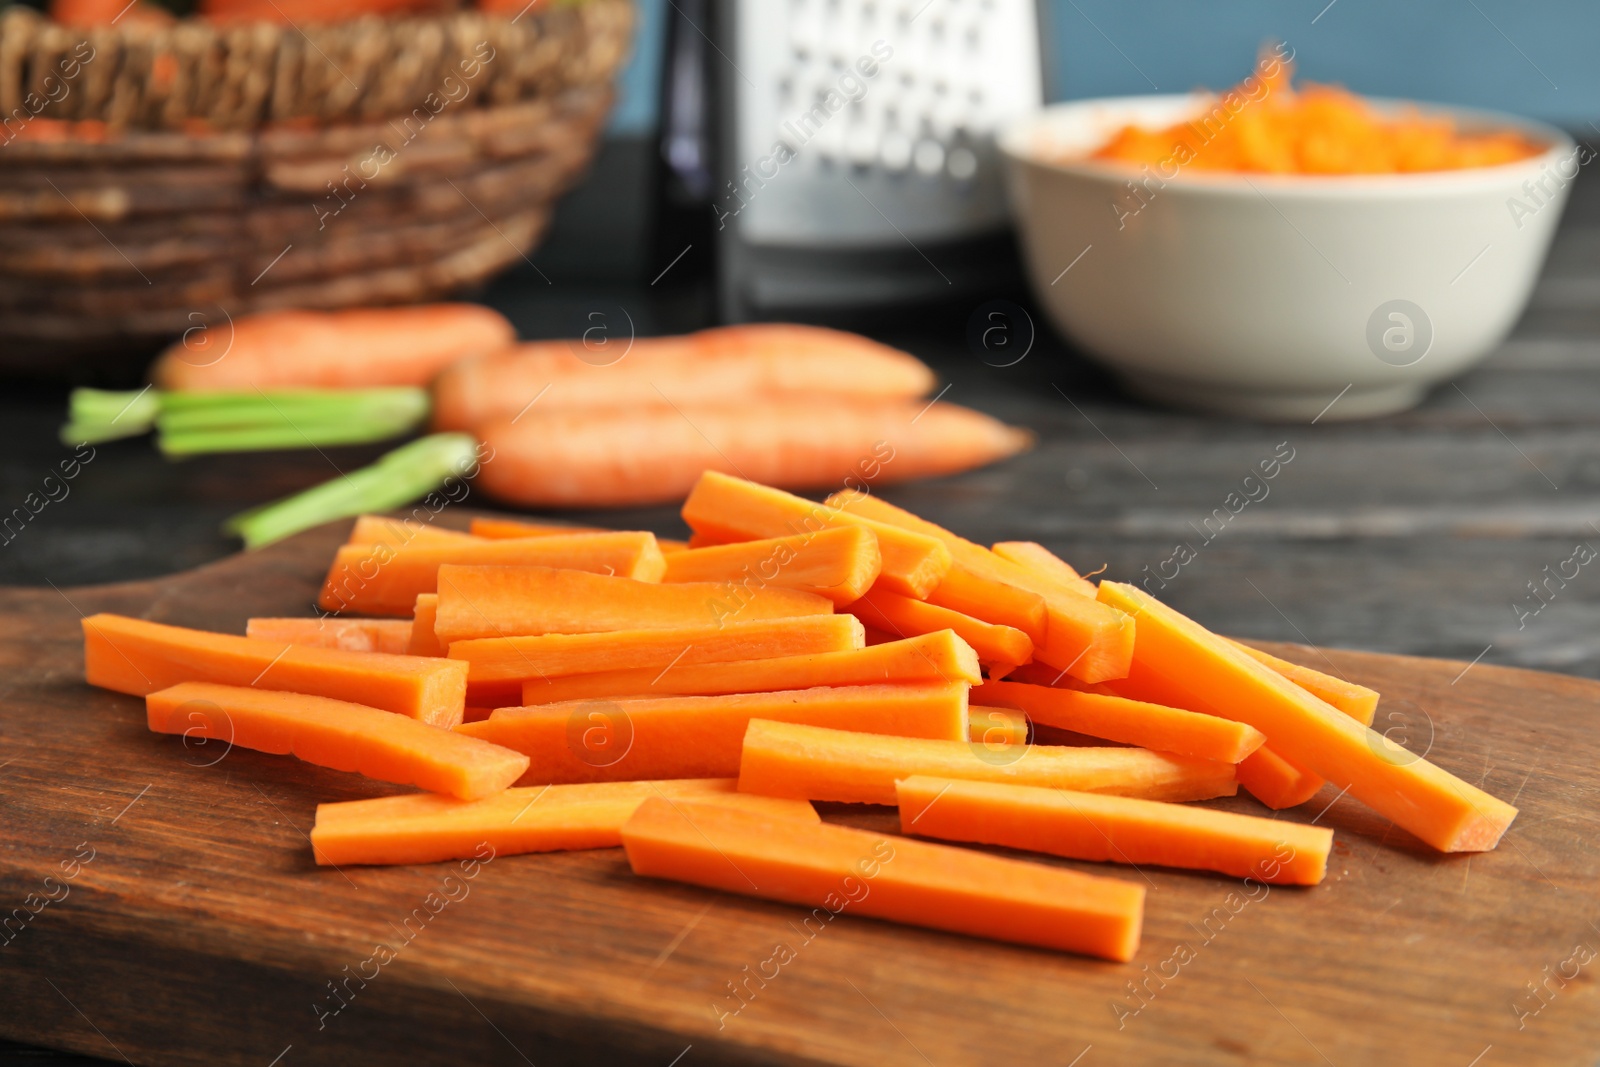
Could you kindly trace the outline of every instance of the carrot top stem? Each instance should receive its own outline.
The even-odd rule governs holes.
[[[450,478],[464,479],[477,472],[477,441],[469,434],[450,433],[429,435],[401,446],[367,467],[346,473],[290,497],[232,516],[224,525],[224,530],[242,537],[248,549],[261,547],[318,525],[367,512],[383,511],[410,503],[445,485]]]
[[[78,387],[71,392],[69,400],[69,421],[61,427],[59,436],[62,443],[71,446],[87,443],[92,444],[142,434],[151,430],[160,411],[160,394],[151,389],[135,391],[111,391]]]

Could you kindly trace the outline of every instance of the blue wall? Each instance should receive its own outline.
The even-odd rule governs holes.
[[[1600,124],[1600,7],[1592,0],[1335,0],[1330,8],[1326,0],[1038,0],[1044,5],[1046,69],[1054,73],[1046,90],[1053,99],[1226,87],[1248,72],[1259,44],[1272,37],[1293,45],[1301,74],[1311,80],[1337,82],[1362,93],[1468,105],[1520,113],[1582,131]],[[615,132],[639,133],[655,127],[666,0],[639,0],[640,34],[611,126]]]

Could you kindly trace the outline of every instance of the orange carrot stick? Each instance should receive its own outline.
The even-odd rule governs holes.
[[[310,836],[316,863],[343,866],[355,864],[413,864],[472,857],[486,841],[497,856],[550,851],[620,847],[622,826],[644,800],[653,796],[744,808],[811,823],[820,821],[810,803],[738,793],[734,779],[684,779],[659,781],[617,782],[512,788],[477,801],[463,802],[424,793],[318,805]]]
[[[682,507],[682,518],[694,531],[691,546],[701,537],[724,543],[811,533],[840,526],[861,526],[876,534],[881,556],[881,585],[891,591],[921,599],[937,586],[951,568],[951,553],[938,539],[868,519],[759,484],[708,470],[699,478]]]
[[[378,515],[362,515],[357,518],[345,543],[353,545],[372,545],[381,544],[396,547],[414,542],[431,543],[473,541],[474,535],[411,520],[399,519]]]
[[[469,682],[523,681],[631,669],[662,671],[670,668],[746,660],[760,660],[863,648],[863,626],[852,615],[812,615],[709,626],[578,634],[555,634],[456,641],[449,648],[449,658],[465,660],[469,666]]]
[[[670,554],[662,582],[726,582],[745,589],[775,586],[800,589],[822,595],[843,606],[860,598],[878,578],[882,561],[875,534],[863,527],[840,527],[809,533],[683,551]]]
[[[435,624],[438,606],[438,595],[434,593],[423,593],[418,595],[414,604],[410,636],[405,652],[410,655],[419,656],[441,657],[446,655],[446,647],[438,639],[435,633]],[[469,684],[472,679],[469,668]]]
[[[246,637],[302,646],[334,648],[349,651],[406,654],[411,639],[412,621],[404,619],[365,619],[260,617],[247,620]]]
[[[853,334],[809,326],[779,324],[752,324],[707,330],[685,336],[638,338],[615,356],[587,351],[576,341],[527,342],[488,358],[462,363],[442,375],[435,388],[435,425],[441,429],[473,430],[491,421],[515,416],[537,395],[541,413],[571,410],[665,408],[713,403],[737,404],[800,393],[819,404],[818,394],[906,400],[925,395],[937,383],[931,371],[912,356]]]
[[[831,495],[828,502],[849,512],[936,538],[950,549],[954,563],[948,577],[925,599],[992,622],[1014,626],[1027,632],[1035,643],[1034,657],[1088,683],[1125,676],[1132,653],[1134,638],[1133,624],[1123,612],[1097,610],[1104,606],[1063,587],[1058,580],[999,557],[989,550],[871,495],[849,490]],[[1035,597],[1043,601],[1045,616],[1042,631],[1023,617],[999,614],[1016,610]]]
[[[470,520],[470,531],[475,536],[496,539],[512,539],[529,537],[562,536],[580,533],[591,533],[606,532],[603,528],[562,524],[534,522],[476,516]]]
[[[1329,829],[1179,804],[1059,789],[917,776],[896,782],[902,832],[944,839],[1002,846],[1085,860],[1209,870],[1272,884],[1317,885],[1323,879],[1334,833]]]
[[[1381,695],[1372,689],[1287,661],[1230,638],[1228,642],[1315,696],[1367,726],[1372,724]]]
[[[411,307],[356,309],[329,312],[292,310],[263,312],[208,326],[202,334],[188,334],[160,357],[153,370],[153,379],[161,388],[185,391],[270,389],[295,387],[330,388],[427,385],[441,370],[463,358],[504,348],[514,340],[514,330],[505,318],[487,307],[465,304],[434,304]]]
[[[1160,688],[1180,691],[1187,698],[1182,705],[1247,722],[1264,732],[1275,751],[1299,766],[1307,767],[1440,851],[1480,851],[1492,849],[1516,815],[1515,808],[1409,752],[1312,695],[1217,636],[1133,586],[1102,581],[1098,596],[1137,617],[1139,637],[1129,681],[1135,689],[1148,678]]]
[[[832,486],[847,478],[866,476],[879,483],[950,474],[982,466],[1016,454],[1031,445],[1031,435],[975,411],[942,402],[926,407],[921,400],[778,398],[662,408],[548,411],[538,417],[488,422],[475,431],[495,460],[484,464],[474,483],[498,499],[521,506],[589,507],[642,505],[680,500],[705,470],[740,471],[764,483],[798,489]]]
[[[1035,542],[996,542],[992,547],[994,554],[1000,558],[1033,571],[1041,578],[1049,580],[1064,590],[1076,592],[1091,598],[1095,596],[1095,586],[1083,577],[1072,567],[1043,546]]]
[[[982,678],[974,651],[950,630],[860,649],[695,665],[670,664],[664,668],[649,667],[525,680],[521,695],[525,705],[650,695],[714,695],[846,686],[946,682],[977,684]]]
[[[975,650],[981,663],[991,678],[1003,677],[1017,666],[1031,660],[1034,644],[1026,633],[1013,627],[989,623],[954,610],[875,588],[849,606],[849,610],[866,625],[895,637],[904,638],[946,629],[952,630]]]
[[[1261,746],[1266,738],[1252,726],[1218,717],[1119,697],[1011,682],[989,682],[974,690],[973,698],[983,703],[1022,709],[1036,723],[1160,751],[1229,763],[1238,763]]]
[[[489,566],[543,566],[622,576],[649,582],[659,581],[666,565],[652,534],[645,532],[615,532],[512,540],[479,540],[445,543],[413,543],[399,547],[347,545],[340,548],[326,578],[318,603],[325,610],[394,615],[412,611],[418,594],[436,592],[439,567],[443,564]]]
[[[813,908],[805,923],[824,923],[843,912],[970,935],[1127,961],[1136,953],[1142,924],[1144,887],[1133,883],[831,824],[813,824],[697,802],[675,803],[656,796],[642,803],[621,831],[633,872]]]
[[[756,717],[896,735],[946,739],[965,747],[968,734],[967,687],[964,683],[830,687],[774,693],[626,699],[498,709],[486,721],[458,726],[462,732],[527,753],[533,759],[524,784],[696,777],[731,777],[739,772],[741,745],[749,722]]]
[[[1015,709],[973,705],[969,704],[969,741],[994,749],[1006,745],[1024,745],[1028,743],[1030,734],[1029,720],[1024,713]]]
[[[186,682],[146,695],[148,725],[152,731],[221,740],[231,746],[296,757],[313,764],[473,800],[504,790],[528,768],[528,757],[511,750],[380,709],[322,697],[237,686]]]
[[[440,602],[434,631],[446,644],[475,638],[712,626],[759,620],[833,614],[833,602],[809,592],[774,587],[751,590],[731,589],[724,583],[686,583],[666,584],[545,567],[481,567],[445,565],[440,571]]]
[[[745,734],[739,774],[741,790],[775,796],[860,803],[895,804],[894,780],[915,774],[1073,789],[1166,800],[1194,800],[1234,794],[1236,790],[1232,765],[1129,748],[1071,748],[1052,746],[994,746],[914,736],[881,736],[796,721],[770,721],[753,720]]]
[[[141,697],[183,682],[209,682],[307,694],[368,705],[446,728],[462,721],[467,665],[450,660],[315,648],[195,630],[103,613],[83,619],[86,680],[92,685]]]
[[[1237,765],[1236,774],[1240,785],[1265,806],[1275,811],[1304,804],[1317,794],[1325,783],[1324,779],[1291,763],[1269,747],[1263,745]]]

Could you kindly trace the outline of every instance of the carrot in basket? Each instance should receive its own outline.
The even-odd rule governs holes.
[[[1057,580],[1001,558],[988,549],[869,494],[848,490],[831,495],[827,502],[851,513],[938,539],[948,547],[954,560],[951,572],[925,599],[992,622],[1015,626],[1029,633],[1035,643],[1034,657],[1088,683],[1125,676],[1134,646],[1134,624],[1123,612],[1098,610],[1106,606],[1062,587]],[[1034,596],[1041,600],[1046,617],[1041,628],[1010,612],[1029,604]]]
[[[412,611],[418,594],[436,592],[440,565],[537,566],[571,569],[656,582],[666,566],[652,533],[642,532],[609,532],[605,533],[497,541],[485,539],[458,542],[414,543],[396,547],[353,545],[341,546],[330,568],[318,601],[324,610],[395,616]]]
[[[701,475],[681,507],[682,517],[695,533],[690,542],[693,547],[702,536],[724,543],[811,533],[835,527],[861,526],[872,532],[878,540],[881,559],[880,585],[892,591],[921,599],[931,592],[951,569],[951,552],[937,539],[867,519],[754,482],[708,470]]]
[[[1442,852],[1492,850],[1517,813],[1515,808],[1400,747],[1302,689],[1222,639],[1137,588],[1123,583],[1101,582],[1098,596],[1137,617],[1139,636],[1129,681],[1136,688],[1145,678],[1185,695],[1184,706],[1249,723],[1265,733],[1274,750],[1296,765],[1306,767]]]
[[[441,428],[473,430],[489,422],[515,416],[537,396],[540,413],[578,409],[638,409],[728,403],[757,403],[786,394],[810,394],[810,401],[821,404],[824,397],[909,399],[925,395],[937,382],[931,371],[914,357],[854,334],[810,326],[779,324],[752,324],[711,329],[684,336],[637,338],[626,349],[618,342],[615,361],[574,341],[527,342],[490,357],[461,363],[442,375],[436,386],[436,425]]]
[[[362,515],[357,517],[345,543],[351,545],[384,545],[395,547],[415,542],[428,543],[474,541],[475,535],[406,519],[398,519],[380,515]]]
[[[1314,885],[1322,882],[1334,833],[1329,829],[1187,805],[1032,786],[915,776],[896,782],[902,833],[1001,846],[1085,860],[1209,870],[1272,884]]]
[[[449,657],[469,663],[469,682],[523,681],[631,669],[662,671],[666,669],[740,660],[760,660],[863,648],[865,643],[862,624],[852,615],[814,615],[665,629],[644,629],[582,634],[551,634],[456,641],[449,648]]]
[[[991,549],[996,556],[1022,567],[1030,569],[1043,578],[1051,581],[1063,589],[1073,591],[1092,598],[1095,594],[1095,585],[1085,579],[1072,567],[1043,546],[1035,542],[1013,542],[996,542]]]
[[[1114,696],[1012,682],[991,681],[974,690],[973,700],[1023,710],[1034,723],[1156,750],[1229,763],[1239,763],[1262,745],[1266,738],[1252,726],[1219,717]]]
[[[656,796],[642,803],[620,832],[633,872],[813,908],[805,924],[824,924],[842,912],[958,933],[1126,961],[1132,958],[1139,944],[1145,890],[1142,885],[992,855],[820,822],[815,824],[694,801],[674,803]]]
[[[413,621],[404,619],[284,618],[260,617],[247,620],[246,637],[297,645],[342,649],[347,651],[407,654],[411,640]]]
[[[1018,665],[1028,662],[1033,654],[1033,643],[1026,633],[1013,627],[989,623],[954,610],[875,588],[849,606],[849,611],[866,624],[893,637],[909,637],[945,629],[952,630],[975,650],[981,663],[991,678],[1003,677]]]
[[[182,682],[209,682],[307,694],[367,705],[448,728],[462,721],[467,673],[466,664],[451,660],[307,647],[185,628],[103,613],[83,619],[86,679],[89,684],[140,697]]]
[[[772,585],[818,593],[843,606],[860,598],[878,578],[883,561],[874,532],[861,527],[840,527],[806,533],[682,551],[670,554],[662,582],[722,581],[753,589]]]
[[[528,757],[508,749],[376,708],[328,698],[238,686],[188,682],[146,695],[148,725],[151,731],[220,740],[230,746],[294,756],[307,762],[398,784],[410,784],[470,801],[505,790],[527,770]]]
[[[447,653],[446,646],[439,641],[435,632],[435,624],[439,599],[437,593],[423,593],[418,595],[414,604],[409,641],[404,653],[415,656],[444,657]],[[471,678],[469,669],[469,683]]]
[[[547,785],[511,788],[476,801],[464,802],[426,793],[319,804],[310,836],[316,863],[336,866],[411,864],[472,857],[486,841],[497,856],[550,851],[619,847],[621,827],[644,800],[654,796],[741,808],[812,823],[821,821],[808,802],[738,793],[736,780],[723,778]]]
[[[405,307],[353,309],[337,311],[281,310],[248,315],[193,331],[162,353],[151,374],[158,387],[183,391],[273,389],[292,387],[338,388],[427,385],[444,368],[468,356],[500,350],[514,341],[514,331],[503,315],[480,305],[446,303]],[[270,3],[261,0],[257,14],[268,21],[281,21]]]
[[[1236,791],[1233,765],[1130,748],[1075,748],[1035,745],[1018,748],[914,736],[886,736],[795,721],[770,721],[757,717],[746,730],[739,772],[741,790],[775,796],[858,803],[895,804],[894,780],[916,774],[1033,785],[1178,801],[1233,795]]]
[[[1235,640],[1229,639],[1229,643],[1315,696],[1367,726],[1371,726],[1381,694],[1369,688],[1287,661]]]
[[[935,682],[981,682],[980,668],[974,651],[950,630],[853,650],[692,665],[670,664],[664,668],[649,667],[531,679],[522,684],[522,698],[525,705],[644,695],[709,695],[768,692],[816,687]]]
[[[978,412],[945,403],[836,397],[733,400],[722,404],[687,403],[647,409],[551,410],[518,420],[504,419],[485,423],[475,431],[495,460],[484,464],[476,484],[498,499],[521,506],[591,507],[644,505],[680,500],[705,470],[738,471],[761,482],[798,489],[836,485],[846,478],[867,476],[878,483],[950,474],[993,463],[1030,447],[1032,435]]]
[[[135,2],[135,0],[51,0],[47,9],[51,20],[59,24],[79,29],[118,25],[124,26],[137,24],[164,25],[174,21],[171,13],[154,3]]]
[[[834,603],[816,594],[783,588],[731,589],[727,583],[688,583],[664,584],[548,567],[483,567],[446,565],[439,570],[440,603],[434,631],[445,644],[475,638],[712,626],[758,620],[834,614]]]
[[[532,761],[526,777],[527,784],[696,777],[730,777],[739,773],[741,746],[750,720],[759,718],[819,724],[849,730],[942,739],[967,747],[967,687],[964,682],[820,688],[774,693],[596,700],[530,707],[497,709],[487,721],[457,727],[463,732],[528,754]]]

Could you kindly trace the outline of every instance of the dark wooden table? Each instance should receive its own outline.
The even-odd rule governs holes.
[[[1015,366],[995,369],[967,348],[966,323],[977,304],[940,308],[912,322],[881,322],[871,331],[926,358],[951,385],[944,397],[1034,428],[1040,439],[1034,452],[993,469],[892,489],[888,498],[979,540],[1028,538],[1042,541],[1086,570],[1105,564],[1110,575],[1134,580],[1188,542],[1199,550],[1163,593],[1175,606],[1223,632],[1330,647],[1370,649],[1521,666],[1600,677],[1600,560],[1535,599],[1529,589],[1589,544],[1600,550],[1600,181],[1584,176],[1531,306],[1509,341],[1484,366],[1443,387],[1416,411],[1369,423],[1253,424],[1154,410],[1125,398],[1110,379],[1051,337],[1037,313],[1040,335],[1030,354]],[[69,586],[155,575],[192,566],[235,550],[216,530],[225,515],[363,464],[382,450],[373,448],[164,462],[143,440],[101,446],[60,498],[0,537],[0,584]],[[509,279],[489,294],[529,336],[569,334],[591,309],[627,307],[643,332],[697,326],[703,301],[557,280],[548,288],[532,275]],[[71,451],[54,442],[63,396],[61,389],[13,386],[0,395],[0,516],[21,505]],[[1294,452],[1269,490],[1207,543],[1196,531],[1259,461],[1285,447]],[[571,517],[674,534],[682,529],[670,508]],[[0,1058],[36,1054],[0,1047]]]

